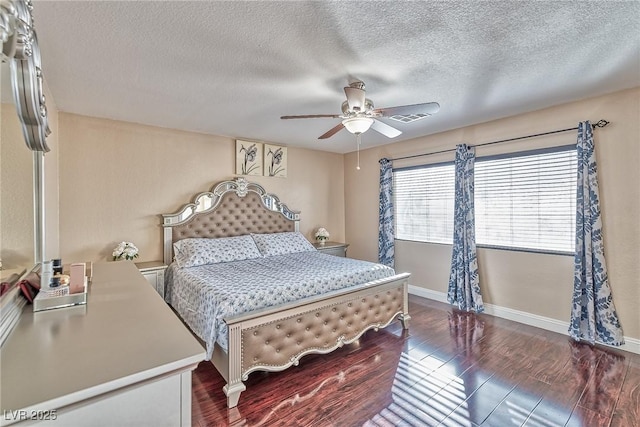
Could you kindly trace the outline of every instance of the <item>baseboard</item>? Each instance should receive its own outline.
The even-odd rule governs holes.
[[[413,285],[409,285],[408,290],[409,294],[418,296],[437,301],[445,303],[448,303],[446,294],[442,292],[436,291]]]
[[[509,308],[485,303],[485,313],[491,315],[551,331],[565,335],[568,335],[569,322],[564,322],[559,320],[537,315],[530,313]],[[432,290],[413,285],[409,285],[409,293],[418,296],[448,304],[446,293]],[[625,341],[624,345],[617,347],[611,346],[611,348],[618,349],[638,354],[640,354],[640,339],[628,337],[624,337]]]

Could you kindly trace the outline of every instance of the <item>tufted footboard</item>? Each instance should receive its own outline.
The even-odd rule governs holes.
[[[243,383],[251,372],[258,370],[269,371],[280,371],[299,363],[300,358],[309,353],[328,353],[356,340],[367,330],[384,328],[397,318],[401,319],[404,329],[408,327],[408,272],[343,290],[299,301],[292,304],[256,311],[243,315],[225,319],[229,329],[229,349],[227,357],[214,357],[213,362],[228,382],[224,389],[229,407],[236,407],[241,392],[247,389]]]

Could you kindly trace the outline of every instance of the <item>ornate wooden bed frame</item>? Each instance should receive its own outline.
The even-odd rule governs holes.
[[[246,388],[243,382],[252,371],[280,371],[299,363],[300,358],[310,353],[328,353],[356,340],[367,330],[384,328],[397,318],[408,328],[408,273],[403,273],[333,292],[224,319],[228,326],[229,343],[228,354],[216,343],[211,361],[227,382],[223,388],[229,408],[237,406],[240,395]],[[172,261],[173,242],[190,237],[210,238],[235,236],[253,233],[268,233],[290,231],[299,231],[299,212],[291,210],[274,195],[266,192],[260,185],[247,182],[243,177],[231,181],[221,182],[208,192],[201,193],[175,214],[164,214],[164,261],[168,264]]]

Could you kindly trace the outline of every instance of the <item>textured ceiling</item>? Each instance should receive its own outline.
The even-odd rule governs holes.
[[[279,120],[281,115],[310,114],[338,114],[345,97],[342,89],[352,78],[365,81],[368,96],[378,108],[435,101],[442,105],[439,114],[410,124],[383,120],[404,132],[392,141],[371,130],[363,135],[363,147],[413,138],[640,85],[640,2],[544,2],[540,1],[496,2],[357,2],[145,2],[35,1],[34,16],[42,53],[44,74],[60,111],[232,137],[338,152],[354,151],[354,137],[345,130],[322,142],[316,138],[337,124],[339,119]]]

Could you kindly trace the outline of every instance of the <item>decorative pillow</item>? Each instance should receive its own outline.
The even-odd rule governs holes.
[[[187,238],[174,243],[174,259],[180,268],[188,267],[258,258],[262,257],[254,241],[250,235],[244,235],[242,236],[210,239],[206,238]]]
[[[316,251],[315,247],[299,232],[281,232],[283,233],[261,234],[251,234],[256,245],[261,253],[264,257],[291,253],[311,251]]]

